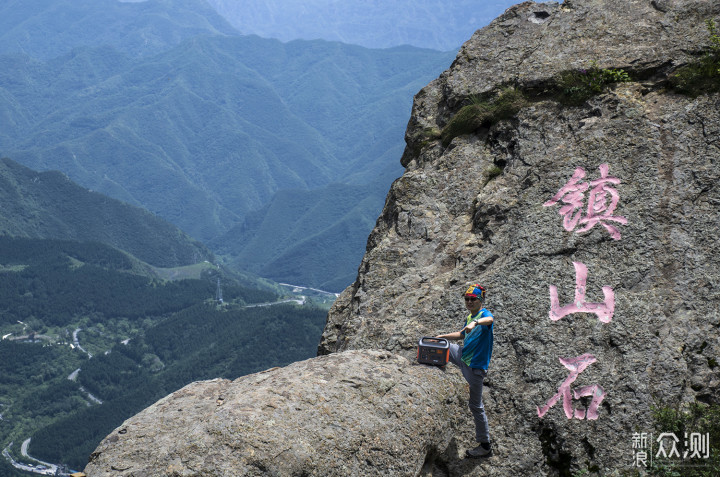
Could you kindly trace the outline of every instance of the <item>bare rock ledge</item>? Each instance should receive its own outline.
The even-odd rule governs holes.
[[[92,456],[85,472],[91,477],[200,476],[276,475],[331,476],[366,475],[418,475],[428,457],[447,447],[451,439],[452,412],[457,414],[460,404],[455,402],[454,390],[448,373],[439,368],[417,365],[388,351],[367,351],[336,353],[228,381],[221,379],[192,383],[161,400],[125,422],[104,439]]]

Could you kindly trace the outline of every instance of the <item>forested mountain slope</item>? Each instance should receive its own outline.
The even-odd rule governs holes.
[[[212,253],[204,246],[181,231],[170,223],[142,209],[85,189],[70,181],[66,175],[56,171],[36,172],[9,159],[0,159],[0,234],[21,237],[100,242],[123,250],[152,265],[160,267],[172,267],[197,263],[206,260],[212,260]]]
[[[243,223],[236,226],[210,245],[218,253],[227,257],[229,264],[271,279],[296,284],[310,283],[324,290],[339,291],[355,276],[367,239],[365,230],[371,229],[376,219],[371,213],[375,204],[383,199],[385,193],[376,187],[364,185],[346,185],[334,183],[324,188],[310,191],[298,190],[286,190],[278,192],[270,203],[262,209],[248,215]]]
[[[402,117],[406,115],[411,97],[425,75],[448,64],[448,55],[409,48],[381,51],[324,42],[284,44],[255,37],[200,37],[187,40],[173,49],[150,58],[131,58],[106,47],[82,48],[48,62],[39,62],[23,56],[6,56],[0,80],[8,123],[0,133],[0,146],[5,155],[38,170],[59,169],[84,186],[142,206],[175,223],[196,238],[206,240],[225,231],[249,211],[266,204],[276,191],[286,188],[310,189],[351,176],[366,183],[387,172],[387,153],[402,149]]]

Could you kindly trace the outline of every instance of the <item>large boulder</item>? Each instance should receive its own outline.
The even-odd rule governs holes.
[[[85,471],[90,476],[126,477],[161,476],[224,476],[228,477],[270,475],[287,476],[410,475],[420,474],[425,462],[446,449],[452,440],[452,424],[456,421],[457,402],[448,374],[440,368],[413,364],[408,360],[385,351],[347,351],[306,361],[229,381],[220,379],[193,383],[159,401],[121,425],[99,445]]]

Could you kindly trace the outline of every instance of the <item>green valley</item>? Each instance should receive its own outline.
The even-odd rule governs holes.
[[[38,171],[59,170],[82,186],[145,209],[169,221],[195,239],[227,249],[243,248],[242,239],[227,232],[270,204],[278,204],[286,190],[313,191],[317,211],[339,187],[346,187],[348,196],[357,196],[357,186],[373,190],[356,203],[354,218],[338,213],[338,225],[324,222],[300,239],[289,230],[276,230],[301,256],[317,256],[326,247],[331,260],[283,261],[285,268],[267,265],[275,273],[267,275],[264,268],[228,257],[228,264],[277,278],[278,274],[310,286],[330,286],[338,292],[353,281],[365,241],[384,202],[385,191],[402,170],[399,161],[404,145],[403,136],[413,94],[450,64],[455,54],[406,46],[377,50],[319,40],[284,42],[239,34],[201,0],[125,3],[110,0],[92,1],[44,0],[36,5],[16,1],[0,8],[3,46],[0,50],[0,154]],[[73,26],[60,30],[60,18]]]
[[[0,237],[0,337],[0,414],[0,442],[18,444],[9,450],[20,462],[19,443],[31,436],[30,455],[44,460],[82,468],[97,442],[125,419],[165,395],[193,381],[221,377],[229,379],[314,356],[327,311],[310,303],[251,306],[279,301],[278,294],[266,284],[264,289],[247,287],[213,266],[195,267],[199,278],[184,278],[171,281],[133,273],[133,259],[126,254],[101,243]],[[218,278],[222,284],[223,303],[216,300]]]
[[[231,378],[314,356],[331,295],[292,290],[245,272],[239,274],[214,263],[210,251],[166,221],[144,210],[80,187],[60,172],[36,172],[7,159],[0,160],[0,365],[0,443],[7,455],[0,462],[1,475],[25,475],[9,464],[9,459],[30,464],[19,449],[30,437],[30,456],[80,469],[100,440],[122,421],[168,393],[198,379]]]

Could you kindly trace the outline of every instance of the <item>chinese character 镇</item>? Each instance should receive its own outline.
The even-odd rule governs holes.
[[[588,231],[598,224],[606,228],[614,240],[618,240],[622,237],[617,227],[607,222],[615,222],[623,225],[627,224],[627,218],[613,215],[619,201],[619,193],[612,186],[620,183],[620,179],[608,176],[609,165],[605,163],[599,166],[600,178],[587,183],[580,182],[585,176],[585,169],[577,167],[571,179],[549,200],[542,205],[551,207],[561,201],[565,204],[559,209],[559,213],[563,218],[563,226],[568,231],[574,231],[577,226],[582,226],[575,233],[583,233]],[[590,188],[585,216],[581,215],[585,193]]]

